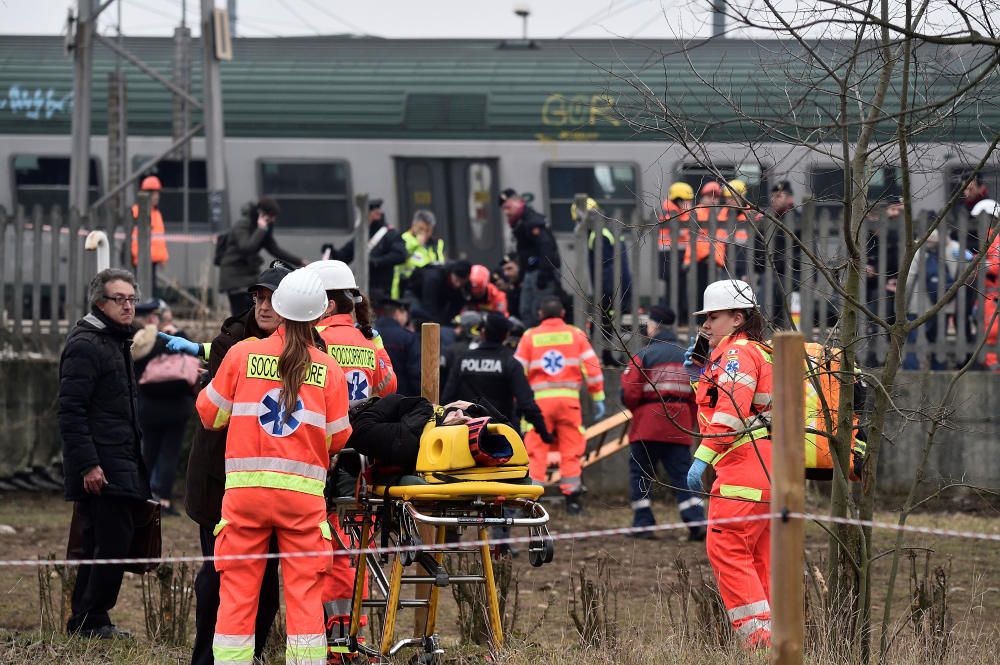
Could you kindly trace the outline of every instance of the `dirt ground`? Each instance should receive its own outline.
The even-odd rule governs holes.
[[[675,619],[682,609],[675,561],[682,560],[695,580],[701,575],[711,578],[702,543],[687,543],[685,531],[661,532],[657,540],[639,540],[623,536],[557,541],[554,563],[533,569],[523,555],[514,560],[518,613],[512,633],[519,639],[556,650],[579,646],[580,639],[570,617],[571,583],[583,568],[592,581],[597,575],[599,561],[608,566],[610,599],[617,612],[617,624],[637,634]],[[930,552],[930,570],[939,565],[946,569],[945,588],[953,624],[983,635],[1000,631],[995,618],[1000,612],[1000,548],[993,542],[908,534],[903,543],[918,556],[912,563],[908,556],[902,559],[893,615],[894,624],[904,631],[911,594],[911,568],[918,583],[923,576],[925,556]],[[71,508],[56,495],[0,494],[0,525],[13,528],[13,534],[0,526],[0,557],[5,560],[63,555]],[[36,569],[0,567],[0,629],[25,634],[40,628],[39,585]],[[589,498],[585,516],[567,517],[559,503],[550,504],[554,532],[563,533],[630,525],[631,513],[624,501]],[[910,523],[915,525],[1000,534],[1000,506],[979,503],[974,511],[943,512],[955,504],[911,517]],[[118,605],[111,615],[116,623],[140,636],[144,633],[143,605],[139,577],[128,575]],[[197,527],[184,516],[163,520],[164,555],[198,554]],[[827,538],[820,527],[810,523],[807,532],[807,563],[822,570]],[[438,628],[446,644],[454,645],[457,638],[456,608],[447,593]],[[881,617],[882,598],[891,555],[877,560],[873,596],[877,599],[876,617]],[[659,522],[675,521],[678,515],[674,504],[659,502],[653,505]],[[884,554],[893,547],[894,533],[880,530],[876,532],[877,551]],[[879,514],[880,521],[896,521],[892,513]],[[409,626],[413,622],[405,613],[400,626]]]

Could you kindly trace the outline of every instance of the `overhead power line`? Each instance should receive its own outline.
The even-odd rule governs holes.
[[[331,11],[314,0],[304,0],[304,2],[326,16],[335,20],[347,27],[356,34],[360,35],[369,34],[365,30],[336,14]]]

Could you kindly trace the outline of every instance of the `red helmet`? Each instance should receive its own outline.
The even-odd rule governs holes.
[[[142,180],[140,187],[141,190],[150,190],[157,191],[162,190],[162,186],[161,182],[158,177],[154,176],[148,176]]]
[[[471,267],[469,279],[471,288],[474,293],[479,294],[485,291],[490,281],[490,271],[485,265],[477,264]]]
[[[708,181],[700,189],[700,196],[713,195],[719,197],[722,195],[722,187],[717,181]]]

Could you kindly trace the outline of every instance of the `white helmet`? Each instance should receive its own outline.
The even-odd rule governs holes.
[[[711,312],[735,309],[752,309],[757,307],[756,299],[750,284],[740,280],[721,280],[709,284],[704,292],[703,309],[694,313],[694,315],[701,315]]]
[[[995,217],[1000,217],[1000,205],[994,199],[984,199],[976,203],[971,212],[972,217],[976,217],[985,212]]]
[[[338,260],[321,260],[310,263],[307,268],[313,271],[320,277],[324,290],[328,291],[335,290],[356,289],[358,288],[355,276],[347,264]]]
[[[305,268],[300,268],[290,273],[283,279],[274,292],[271,299],[272,307],[277,314],[287,320],[306,322],[315,320],[322,316],[327,309],[328,301],[322,281],[316,271]]]

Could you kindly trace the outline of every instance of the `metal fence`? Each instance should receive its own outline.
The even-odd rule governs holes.
[[[575,323],[580,327],[591,321],[598,332],[592,336],[598,350],[627,348],[633,353],[646,342],[632,333],[635,312],[661,302],[676,310],[681,331],[693,331],[698,323],[690,313],[699,309],[705,284],[720,278],[746,279],[754,288],[763,311],[773,328],[800,329],[809,340],[838,346],[843,297],[830,283],[830,276],[842,285],[846,282],[847,246],[842,235],[841,213],[808,202],[781,221],[798,238],[797,242],[771,221],[726,220],[725,208],[705,208],[703,221],[662,220],[638,214],[627,220],[612,219],[592,210],[576,228],[573,257],[564,263],[564,285],[574,298]],[[996,233],[994,218],[985,214],[974,220],[962,209],[947,217],[937,228],[938,241],[922,248],[913,262],[905,294],[893,292],[892,272],[902,262],[905,240],[902,219],[894,220],[884,211],[865,220],[860,234],[861,252],[873,270],[862,274],[858,297],[880,320],[893,321],[895,298],[905,297],[908,317],[924,314],[959,276],[982,249],[981,242]],[[982,265],[957,293],[955,298],[909,337],[904,366],[909,369],[950,369],[962,365],[980,344],[990,312],[984,312],[987,266]],[[879,366],[889,351],[888,337],[874,319],[859,313],[858,330],[862,338],[855,350],[858,363]],[[927,232],[934,215],[926,210],[914,215],[914,234]],[[603,257],[602,243],[589,240],[600,237],[606,228],[615,238],[613,257]],[[600,292],[609,294],[610,325],[601,326]],[[606,289],[600,273],[591,266],[612,265],[613,289]],[[1000,351],[995,337],[979,352],[979,362]],[[632,293],[624,294],[621,284],[626,257],[632,280]],[[699,237],[708,256],[699,262],[695,240]],[[660,241],[661,230],[669,232],[669,245]],[[577,209],[584,209],[584,199],[577,197]],[[689,240],[685,245],[682,232],[686,230]],[[718,250],[722,266],[713,258]]]

